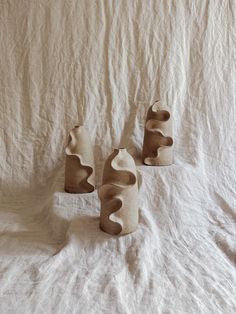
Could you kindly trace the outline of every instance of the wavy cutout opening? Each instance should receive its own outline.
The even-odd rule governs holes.
[[[122,232],[123,228],[123,221],[121,217],[120,219],[119,213],[122,211],[123,207],[122,191],[127,188],[136,184],[137,180],[136,175],[131,172],[128,168],[124,169],[125,164],[122,160],[118,149],[117,153],[114,158],[111,162],[111,167],[116,173],[110,177],[115,181],[111,183],[101,186],[98,192],[102,203],[101,216],[101,229],[107,232],[109,228],[109,233],[117,235]]]
[[[66,154],[70,157],[73,157],[78,158],[79,166],[83,167],[87,172],[87,177],[84,178],[81,182],[81,186],[84,186],[84,193],[88,192],[92,192],[96,189],[95,188],[93,184],[90,180],[92,174],[94,170],[93,169],[90,165],[88,165],[82,160],[82,156],[76,151],[76,142],[77,140],[72,129],[69,134],[69,138],[67,146],[65,150]],[[73,128],[78,128],[81,126],[77,125]],[[69,192],[68,189],[65,189],[66,192]]]
[[[166,110],[162,110],[161,108],[161,110],[153,106],[155,106],[155,103],[152,107],[152,111],[155,115],[155,120],[157,120],[161,122],[165,122],[169,120],[170,118],[170,112]]]
[[[145,132],[147,132],[146,152],[143,160],[145,164],[149,165],[166,165],[172,163],[168,161],[162,161],[159,164],[161,156],[160,157],[161,152],[165,150],[170,148],[173,144],[173,139],[171,136],[167,136],[164,132],[168,132],[169,128],[169,125],[164,123],[171,123],[170,119],[171,115],[169,111],[165,110],[162,105],[158,102],[152,105],[150,114],[150,110],[146,121],[145,128]],[[150,133],[148,136],[148,132]]]
[[[159,138],[159,147],[163,147],[163,146],[167,147],[171,147],[173,144],[173,139],[172,137],[164,136],[162,133],[158,132]]]
[[[112,177],[115,181],[117,185],[122,186],[134,185],[136,183],[137,179],[135,175],[130,171],[126,164],[123,160],[120,155],[120,151],[118,150],[116,155],[112,161],[111,162],[111,167],[117,172]],[[126,168],[127,166],[127,169],[124,168]]]
[[[108,228],[110,234],[118,235],[122,230],[123,224],[122,219],[121,219],[114,214],[119,211],[122,206],[122,200],[118,198],[115,198],[103,203],[103,206],[101,212],[101,221],[100,226],[103,231],[106,231]]]

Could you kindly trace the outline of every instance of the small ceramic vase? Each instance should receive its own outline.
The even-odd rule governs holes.
[[[139,220],[138,195],[138,188],[136,166],[132,157],[125,148],[114,149],[112,154],[108,158],[105,163],[103,173],[102,185],[99,189],[98,192],[101,202],[100,225],[101,229],[107,233],[114,235],[120,235],[133,232],[137,228]]]
[[[148,109],[147,116],[145,126],[145,132],[144,136],[142,157],[144,164],[148,165],[159,166],[164,166],[169,165],[173,163],[173,150],[172,127],[172,118],[170,110],[168,106],[164,105],[159,101],[157,101]]]
[[[94,161],[93,150],[88,132],[84,126],[75,126],[70,132],[69,137],[68,144],[66,148],[66,154],[65,177],[65,191],[71,193],[88,193],[94,191],[95,187],[94,165]]]

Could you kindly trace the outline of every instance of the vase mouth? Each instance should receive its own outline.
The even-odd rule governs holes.
[[[126,151],[126,148],[124,147],[117,147],[119,148],[114,148],[114,151]]]
[[[74,124],[74,129],[77,129],[83,127],[83,125],[76,124],[75,126]]]

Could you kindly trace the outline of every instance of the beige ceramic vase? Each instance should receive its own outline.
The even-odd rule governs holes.
[[[135,163],[132,157],[124,147],[119,149],[115,149],[105,162],[103,174],[102,184],[98,192],[101,203],[100,226],[103,231],[113,235],[120,235],[132,232],[137,228],[139,220],[138,195],[138,189],[136,167]]]
[[[94,160],[93,151],[89,135],[87,131],[84,126],[75,126],[70,132],[69,137],[68,144],[66,148],[66,154],[65,177],[65,191],[71,193],[88,193],[94,191],[95,187],[94,164]]]
[[[159,101],[157,101],[148,109],[147,116],[145,126],[145,132],[144,136],[142,157],[144,164],[148,165],[159,166],[164,166],[169,165],[173,163],[173,150],[172,127],[172,118],[171,113],[169,107],[163,104]]]

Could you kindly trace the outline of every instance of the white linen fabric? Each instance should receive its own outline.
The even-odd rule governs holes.
[[[220,0],[179,1],[123,0],[114,1],[60,0],[43,1],[1,0],[0,5],[0,179],[1,189],[0,226],[0,314],[57,313],[122,313],[161,313],[165,314],[236,313],[236,203],[235,199],[236,181],[236,139],[235,132],[236,110],[236,44],[236,2]],[[139,175],[140,224],[136,232],[125,236],[109,236],[99,229],[100,203],[96,191],[90,194],[76,195],[64,193],[64,152],[69,131],[75,124],[84,124],[91,134],[96,162],[96,185],[100,185],[104,161],[114,148],[125,147],[135,158]],[[174,165],[167,167],[150,167],[142,165],[140,160],[146,112],[150,104],[158,98],[172,107],[174,123]]]

